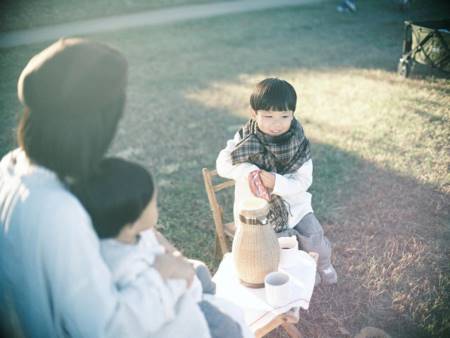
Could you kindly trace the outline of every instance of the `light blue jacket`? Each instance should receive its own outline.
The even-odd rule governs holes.
[[[196,302],[180,304],[175,320],[165,323],[158,318],[163,315],[160,297],[148,284],[164,283],[159,274],[154,270],[147,270],[128,287],[119,291],[114,285],[111,275],[100,254],[99,241],[93,229],[88,215],[74,196],[69,193],[54,173],[30,163],[22,150],[15,150],[5,156],[0,163],[0,302],[4,311],[5,300],[9,300],[8,313],[16,312],[22,332],[28,337],[134,337],[211,337],[206,322]]]

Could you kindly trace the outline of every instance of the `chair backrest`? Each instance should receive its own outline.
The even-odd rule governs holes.
[[[227,237],[233,239],[236,228],[234,222],[226,223],[224,221],[224,210],[220,204],[216,194],[220,191],[229,188],[234,187],[234,180],[221,179],[220,183],[214,184],[214,178],[219,177],[216,170],[210,170],[203,167],[202,172],[204,181],[205,189],[207,193],[210,206],[215,226],[216,236],[216,256],[219,249],[222,256],[226,253],[230,251]]]

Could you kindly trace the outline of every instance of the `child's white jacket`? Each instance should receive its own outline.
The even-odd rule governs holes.
[[[154,270],[155,278],[149,281],[148,287],[159,295],[163,308],[155,309],[155,313],[149,314],[149,319],[155,327],[155,332],[151,337],[156,338],[188,337],[205,338],[210,338],[208,325],[197,304],[201,300],[208,301],[226,314],[232,317],[241,327],[243,338],[250,338],[255,337],[245,322],[242,309],[224,300],[211,295],[202,295],[202,285],[195,275],[192,284],[188,289],[185,280],[170,279],[164,282],[157,272],[152,267],[156,256],[164,253],[165,249],[158,241],[153,230],[149,229],[141,232],[139,242],[135,245],[124,244],[114,239],[107,239],[101,240],[101,253],[111,271],[113,279],[119,289],[125,288],[133,282],[140,274]]]
[[[101,253],[111,272],[113,280],[119,289],[126,289],[143,273],[152,273],[153,278],[148,280],[148,287],[159,296],[162,307],[155,309],[155,313],[149,314],[149,320],[153,325],[155,331],[153,337],[157,338],[180,337],[209,337],[207,324],[197,304],[202,298],[202,288],[199,280],[195,276],[191,287],[187,288],[186,280],[174,279],[164,281],[153,267],[155,257],[165,252],[164,248],[157,240],[153,230],[149,229],[141,232],[138,243],[131,245],[122,243],[114,239],[105,239],[100,242]],[[188,326],[185,321],[189,321]]]
[[[283,175],[274,173],[276,178],[274,188],[272,193],[280,196],[287,204],[289,214],[288,227],[292,228],[307,214],[313,211],[311,204],[311,199],[312,195],[307,191],[311,185],[313,180],[312,176],[313,168],[312,160],[307,160],[296,172]],[[233,166],[231,155],[237,144],[241,139],[239,133],[236,133],[233,139],[227,141],[226,147],[220,152],[216,161],[216,168],[219,175],[226,178],[235,180],[235,186],[234,217],[235,224],[239,224],[238,217],[241,203],[252,196],[248,182],[248,176],[251,171],[259,169],[256,165],[249,163],[244,163]]]

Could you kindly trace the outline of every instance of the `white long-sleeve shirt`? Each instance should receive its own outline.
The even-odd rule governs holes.
[[[313,176],[313,166],[311,158],[301,166],[296,172],[283,175],[275,173],[275,185],[272,193],[278,195],[283,198],[288,205],[289,216],[288,221],[288,227],[292,228],[307,214],[313,211],[311,204],[311,194],[307,191],[312,184]],[[216,168],[219,175],[235,181],[235,189],[234,214],[235,224],[239,224],[239,212],[242,202],[249,198],[253,195],[249,188],[248,177],[249,173],[259,169],[256,165],[249,163],[244,163],[233,165],[231,154],[237,144],[241,139],[239,133],[236,133],[233,139],[227,141],[226,147],[220,152],[216,161]]]
[[[136,244],[129,244],[123,243],[113,238],[101,240],[100,243],[101,253],[112,275],[115,285],[121,290],[128,287],[146,271],[153,268],[154,261],[157,255],[165,254],[165,249],[158,241],[153,230],[149,229],[140,233],[140,238]],[[161,326],[167,322],[173,320],[176,315],[177,304],[182,297],[191,297],[193,301],[198,302],[202,299],[202,287],[200,282],[195,275],[193,281],[188,289],[187,282],[183,279],[170,279],[161,284],[157,282],[147,287],[155,288],[160,296],[163,307],[159,309],[160,313],[152,318],[156,326]]]
[[[99,241],[92,227],[89,216],[75,197],[67,190],[54,173],[44,168],[31,164],[22,150],[15,150],[4,157],[0,164],[0,301],[10,300],[8,311],[15,311],[19,320],[21,329],[27,337],[150,337],[210,337],[207,323],[196,303],[186,301],[179,307],[175,319],[158,330],[155,317],[161,314],[163,306],[159,292],[149,286],[163,283],[161,276],[154,270],[148,270],[141,274],[126,288],[117,290],[110,273],[100,254]]]
[[[136,280],[142,272],[152,268],[153,263],[156,256],[164,253],[165,249],[158,241],[153,230],[149,229],[140,233],[140,238],[137,244],[131,245],[122,243],[114,239],[109,239],[101,240],[101,253],[113,275],[113,279],[120,290]],[[160,289],[159,293],[166,308],[159,310],[164,312],[167,320],[173,320],[175,312],[178,308],[183,307],[183,303],[199,302],[200,300],[207,301],[232,318],[240,325],[242,332],[244,338],[253,338],[254,334],[250,330],[244,319],[244,312],[240,308],[229,302],[212,295],[203,295],[201,283],[195,275],[192,284],[187,290],[187,284],[185,280],[170,279],[166,281],[166,285],[149,285],[149,287],[156,287]],[[177,333],[172,330],[171,331],[158,333],[157,338],[172,338],[181,337],[181,333]],[[180,327],[183,327],[183,333],[185,337],[193,337],[198,338],[197,334],[190,332],[186,325],[180,322]],[[195,314],[190,315],[189,321],[195,320]],[[158,320],[164,320],[162,316],[158,316]]]

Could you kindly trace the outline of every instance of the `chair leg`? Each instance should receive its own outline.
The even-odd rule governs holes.
[[[288,323],[284,323],[280,325],[285,329],[285,330],[289,336],[289,337],[294,338],[301,338],[303,337],[301,333],[300,333],[298,329],[294,324]]]
[[[222,259],[222,252],[219,238],[216,233],[215,238],[215,258],[218,259]]]

